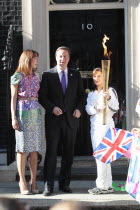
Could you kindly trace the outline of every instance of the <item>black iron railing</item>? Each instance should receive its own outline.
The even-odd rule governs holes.
[[[0,136],[0,152],[4,153],[4,151],[7,155],[6,156],[6,160],[4,160],[4,163],[8,165],[14,161],[15,159],[15,143],[14,132],[11,125],[11,121],[10,102],[10,97],[11,99],[10,90],[10,78],[13,73],[13,55],[14,35],[14,31],[12,25],[10,25],[10,27],[8,31],[8,33],[5,50],[4,51],[4,55],[2,59],[3,64],[3,68],[0,72],[0,102],[0,114],[1,112],[0,119],[0,131],[1,129]]]

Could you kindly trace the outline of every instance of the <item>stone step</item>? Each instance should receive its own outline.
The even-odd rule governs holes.
[[[58,189],[58,184],[59,183],[55,182],[54,187],[54,191],[52,195],[47,197],[43,196],[42,192],[44,188],[44,182],[42,181],[38,181],[38,187],[41,193],[39,194],[26,196],[20,194],[19,189],[18,183],[16,182],[0,182],[0,193],[1,197],[4,197],[15,198],[21,201],[22,202],[26,203],[31,207],[30,210],[47,210],[53,205],[57,202],[63,200],[72,200],[80,202],[82,206],[84,205],[88,207],[88,209],[86,210],[139,210],[140,206],[138,202],[126,192],[122,191],[114,191],[116,192],[110,194],[92,195],[88,193],[88,189],[92,189],[95,185],[95,181],[81,180],[72,180],[70,186],[73,191],[74,192],[70,194],[61,192]],[[119,180],[115,182],[119,183]]]
[[[96,178],[96,165],[95,160],[94,158],[89,156],[83,157],[82,157],[79,156],[74,158],[74,161],[72,169],[72,180],[95,180]],[[117,160],[113,162],[112,163],[112,172],[113,180],[126,180],[127,174],[128,169],[129,161],[126,157],[122,157]],[[42,166],[38,166],[37,176],[37,180],[40,181],[44,180],[43,179],[43,168]],[[56,180],[58,180],[58,178],[61,162],[61,157],[58,157],[57,160],[56,176]],[[26,172],[26,176],[27,182],[30,178],[30,174],[29,169],[27,166]],[[18,173],[16,179],[19,180]]]

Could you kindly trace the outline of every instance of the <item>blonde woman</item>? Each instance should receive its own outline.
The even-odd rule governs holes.
[[[91,135],[91,139],[93,150],[94,151],[95,150],[107,131],[109,127],[115,127],[114,123],[113,118],[112,118],[114,114],[119,108],[118,98],[117,95],[116,91],[112,88],[110,87],[108,91],[109,92],[103,92],[103,77],[101,68],[97,68],[93,70],[93,81],[95,85],[94,89],[88,95],[86,109],[87,113],[90,115],[91,129],[90,131]],[[91,194],[101,194],[112,193],[113,191],[112,184],[112,180],[111,165],[109,164],[102,163],[101,161],[96,159],[97,171],[96,187],[92,188],[94,189],[90,189],[87,191]],[[105,104],[103,102],[103,97],[107,97],[108,102],[107,111],[107,121],[106,125],[103,125],[103,109],[105,108]]]
[[[11,78],[11,105],[12,125],[15,130],[16,143],[17,161],[17,166],[20,178],[19,182],[20,192],[25,195],[30,194],[29,190],[28,190],[25,178],[26,155],[29,154],[29,164],[31,176],[30,183],[30,189],[32,193],[39,193],[39,191],[36,183],[37,161],[37,153],[41,148],[42,133],[41,126],[42,126],[41,117],[40,106],[38,102],[38,92],[40,85],[40,79],[38,73],[36,73],[36,69],[38,64],[38,60],[39,56],[38,52],[31,50],[25,50],[21,55],[19,60],[19,64],[17,70]]]

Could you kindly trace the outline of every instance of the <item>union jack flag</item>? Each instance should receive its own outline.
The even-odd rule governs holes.
[[[125,130],[120,129],[116,128],[109,128],[106,134],[103,138],[101,142],[95,150],[95,151],[93,154],[94,157],[105,163],[109,163],[114,161],[123,155],[129,149],[133,139],[133,134]]]

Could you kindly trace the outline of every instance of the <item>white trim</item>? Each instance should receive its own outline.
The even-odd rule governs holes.
[[[82,4],[61,4],[49,5],[48,7],[49,11],[55,11],[70,10],[87,10],[102,9],[123,9],[124,7],[124,3],[92,3],[94,4],[90,3],[84,4],[84,3]]]
[[[129,80],[128,75],[128,11],[127,0],[124,0],[125,7],[124,12],[125,29],[125,82],[126,92],[125,90],[126,96],[126,106],[129,102],[129,92],[128,83],[129,85],[128,78]],[[127,105],[126,108],[126,125],[127,125],[126,129],[128,130],[129,120],[128,115],[129,117],[129,110],[127,109]]]
[[[47,33],[46,31],[47,37],[47,41],[46,39],[47,47],[47,58],[46,56],[47,60],[47,69],[51,68],[50,67],[50,39],[49,35],[50,37],[49,30],[50,32],[49,27],[49,11],[48,7],[49,7],[47,3],[46,17],[46,24],[47,28],[46,26]]]
[[[50,4],[54,5],[59,3],[55,3],[54,0],[49,0],[48,3],[48,5],[52,5]],[[81,4],[80,0],[75,0],[75,3],[79,4],[80,2]],[[92,0],[92,3],[99,3],[95,1],[97,0]],[[121,0],[117,0],[119,1],[115,1],[121,3],[123,1]]]

